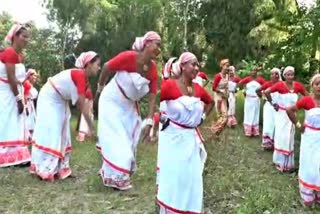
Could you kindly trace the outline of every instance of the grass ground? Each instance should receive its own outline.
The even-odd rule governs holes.
[[[74,142],[71,162],[73,171],[76,177],[53,183],[46,183],[29,174],[27,168],[12,167],[0,169],[0,213],[33,213],[38,214],[57,213],[111,213],[117,214],[142,213],[151,214],[155,213],[155,206],[154,201],[157,148],[157,144],[140,144],[138,152],[138,161],[139,169],[133,177],[134,188],[127,192],[119,192],[103,187],[101,181],[97,175],[98,170],[101,164],[101,160],[93,142],[78,143]],[[320,209],[309,210],[302,207],[299,202],[298,182],[296,174],[284,175],[276,171],[271,162],[272,152],[261,151],[259,138],[252,139],[244,137],[241,126],[234,129],[226,129],[218,139],[208,140],[206,146],[208,157],[204,174],[205,206],[205,213],[225,214],[229,213],[246,214],[253,214],[320,213]],[[203,135],[207,138],[211,135],[207,130],[203,130]],[[242,108],[238,108],[239,114],[242,112]],[[238,106],[243,106],[240,101]],[[71,124],[75,127],[75,121]]]

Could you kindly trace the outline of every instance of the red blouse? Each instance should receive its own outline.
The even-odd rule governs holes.
[[[310,96],[307,96],[303,97],[299,100],[296,102],[296,106],[298,109],[302,109],[309,110],[313,108],[316,108],[317,107],[316,103],[312,97]]]
[[[160,101],[169,100],[173,100],[177,99],[183,95],[180,90],[175,80],[168,80],[162,82],[161,89]],[[197,97],[201,99],[204,103],[209,104],[213,102],[213,100],[212,98],[205,89],[198,84],[197,83],[193,83],[193,84],[195,91],[195,97]]]
[[[25,80],[23,84],[24,90],[24,96],[27,97],[29,96],[31,88],[32,88],[32,84],[27,80],[26,81]]]
[[[266,82],[265,79],[260,76],[259,76],[255,79],[251,77],[253,76],[248,76],[246,77],[239,82],[241,84],[246,84],[254,80],[255,80],[262,85]]]
[[[119,54],[107,62],[108,69],[115,72],[117,71],[121,71],[121,70],[129,72],[137,72],[137,54],[139,54],[135,51],[124,51]],[[146,77],[150,82],[149,86],[150,90],[150,93],[156,93],[157,91],[157,85],[158,77],[156,64],[153,60],[152,63],[149,69],[148,73]]]
[[[235,76],[232,78],[230,78],[230,81],[237,83],[238,83],[242,80],[241,79],[239,76]]]
[[[213,89],[213,91],[217,91],[219,83],[220,82],[222,78],[222,74],[220,72],[218,73],[214,76],[213,83],[212,91]]]
[[[84,71],[80,69],[72,69],[71,72],[71,78],[75,85],[77,89],[79,95],[81,95],[86,96],[86,92],[89,85],[89,83]]]
[[[2,52],[0,54],[0,61],[5,64],[18,64],[20,63],[20,59],[19,54],[13,49],[15,48],[10,47],[8,48],[7,48]]]
[[[271,93],[275,92],[279,92],[280,94],[284,94],[291,93],[289,89],[287,87],[285,83],[285,82],[280,81],[282,82],[278,82],[271,87],[270,90]],[[297,93],[305,94],[306,92],[305,88],[304,87],[301,83],[297,82],[294,82],[293,85],[293,89],[292,93],[294,93],[299,94]]]

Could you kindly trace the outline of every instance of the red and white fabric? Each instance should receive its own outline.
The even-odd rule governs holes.
[[[80,95],[85,95],[86,88],[88,87],[88,81],[84,70],[78,69],[71,69],[63,71],[48,79],[47,83],[41,88],[37,102],[37,119],[33,138],[32,157],[30,169],[30,172],[37,175],[44,180],[50,181],[54,181],[55,178],[64,179],[72,174],[69,162],[72,145],[70,129],[70,123],[71,115],[69,105],[69,101],[71,101],[72,105],[75,105]]]
[[[157,180],[158,184],[157,201],[160,206],[160,213],[201,213],[203,210],[203,183],[202,174],[207,153],[204,148],[203,143],[196,128],[200,123],[204,108],[204,103],[211,103],[212,99],[208,93],[199,85],[194,82],[195,96],[183,96],[174,80],[169,80],[161,85],[161,102],[166,102],[166,116],[170,121],[170,125],[164,130],[159,132],[158,155],[158,176]]]
[[[245,90],[246,94],[244,106],[244,120],[243,124],[244,128],[244,132],[246,136],[259,136],[259,127],[260,107],[260,99],[257,95],[256,93],[256,89],[260,88],[264,83],[265,81],[262,77],[258,77],[255,79],[250,76],[248,76],[240,81],[240,84],[245,84]]]
[[[314,99],[310,96],[307,96],[300,99],[296,104],[297,108],[305,110],[305,120],[304,122],[305,130],[301,137],[300,156],[298,177],[299,179],[300,194],[305,203],[315,202],[320,203],[320,144],[319,146],[320,138],[320,109],[317,105]]]
[[[157,83],[158,77],[155,63],[153,61],[145,77],[136,71],[137,60],[136,58],[138,53],[134,51],[126,51],[121,53],[106,63],[110,71],[117,73],[104,88],[100,96],[99,102],[98,125],[98,135],[99,139],[97,143],[97,148],[100,148],[101,155],[103,160],[102,166],[100,170],[100,175],[105,186],[117,188],[123,190],[131,188],[130,175],[136,170],[136,151],[140,136],[142,122],[138,107],[138,101],[149,93],[157,93]]]
[[[295,127],[290,120],[286,112],[286,108],[290,106],[295,104],[298,99],[298,94],[305,94],[305,89],[301,83],[297,82],[293,82],[293,88],[294,89],[290,90],[286,87],[285,82],[278,82],[270,88],[270,93],[279,92],[277,102],[279,106],[279,110],[276,112],[274,143],[273,163],[276,164],[278,170],[283,171],[291,171],[294,167],[294,141]]]
[[[11,46],[0,53],[0,122],[0,167],[4,167],[14,165],[22,164],[26,163],[30,161],[30,154],[28,148],[28,142],[25,135],[24,130],[24,114],[18,114],[18,108],[16,99],[10,87],[7,75],[6,64],[15,64],[15,74],[17,81],[17,87],[20,95],[23,96],[23,89],[22,82],[24,81],[26,72],[24,65],[20,62],[20,57]]]

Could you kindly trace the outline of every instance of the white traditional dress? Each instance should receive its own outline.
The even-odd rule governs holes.
[[[18,113],[18,108],[16,99],[12,91],[7,77],[7,73],[5,65],[6,63],[11,64],[15,64],[15,75],[18,83],[17,86],[19,92],[22,97],[23,95],[23,91],[22,82],[25,78],[26,73],[24,65],[20,62],[18,54],[16,53],[14,49],[10,47],[1,52],[0,57],[0,126],[0,167],[4,167],[14,165],[22,164],[26,163],[30,161],[30,154],[28,148],[28,142],[25,135],[24,128],[24,115]]]
[[[268,102],[265,102],[263,109],[263,125],[262,138],[262,142],[261,146],[266,149],[273,149],[274,143],[275,124],[276,118],[276,113],[277,113],[274,108],[273,105]],[[274,84],[270,81],[267,81],[266,83],[262,85],[261,90],[264,91],[272,86]],[[270,94],[271,97],[274,104],[275,103],[276,105],[278,98],[278,92],[275,92]]]
[[[228,87],[229,92],[228,101],[228,119],[227,123],[228,127],[232,127],[236,125],[237,125],[237,120],[235,116],[236,112],[236,92],[237,84],[240,80],[240,78],[236,76],[232,78],[229,78]]]
[[[306,96],[299,100],[296,104],[297,108],[305,110],[305,120],[304,125],[305,129],[303,134],[301,136],[300,159],[299,173],[298,174],[299,179],[300,193],[303,200],[307,203],[314,202],[320,203],[320,139],[320,109],[319,107],[311,96]]]
[[[278,97],[277,104],[279,105],[279,109],[276,114],[275,119],[275,127],[274,146],[273,161],[279,171],[291,171],[294,167],[294,139],[295,129],[294,125],[290,120],[286,112],[286,108],[295,104],[298,98],[298,93],[304,94],[305,90],[303,86],[298,82],[293,82],[293,90],[290,91],[286,86],[285,82],[278,82],[270,88],[270,93],[279,92]]]
[[[260,106],[260,99],[256,93],[256,89],[260,88],[264,83],[265,81],[262,77],[258,77],[255,79],[250,76],[248,76],[240,81],[240,84],[245,84],[245,90],[246,94],[244,106],[244,119],[243,123],[244,127],[244,131],[246,136],[259,136],[259,128]]]
[[[96,147],[100,150],[103,161],[100,171],[100,175],[105,186],[117,188],[123,190],[131,188],[130,176],[136,169],[136,149],[139,141],[141,130],[141,118],[138,106],[138,101],[149,93],[157,93],[157,81],[158,77],[155,63],[153,61],[145,78],[136,70],[137,61],[136,60],[137,52],[133,51],[126,51],[107,62],[109,70],[117,72],[111,80],[104,88],[100,96],[99,102],[98,123],[98,135],[99,139]]]
[[[25,92],[26,107],[27,115],[26,113],[25,126],[25,135],[26,135],[28,140],[31,141],[35,125],[36,119],[36,110],[34,104],[34,103],[38,96],[38,91],[32,84],[28,83],[27,84],[31,84],[28,87],[32,87],[29,89],[27,89],[28,91],[27,95]],[[26,87],[26,82],[24,83],[25,89]]]
[[[169,80],[161,86],[161,101],[166,103],[166,116],[170,121],[169,126],[159,133],[158,156],[158,165],[160,169],[158,176],[158,184],[157,201],[160,206],[160,213],[202,213],[203,209],[203,181],[202,174],[206,157],[206,152],[203,144],[203,140],[196,127],[200,124],[202,115],[204,110],[204,103],[211,103],[212,99],[202,87],[194,82],[195,93],[195,97],[182,95],[175,81]]]
[[[83,70],[77,69],[71,69],[63,71],[48,79],[47,83],[41,88],[37,103],[37,120],[33,137],[34,143],[32,149],[32,158],[30,172],[37,175],[44,180],[52,181],[56,178],[63,179],[71,175],[71,169],[69,164],[71,149],[71,144],[70,121],[71,115],[69,105],[69,100],[74,106],[79,98],[79,94],[85,96],[85,92],[88,85],[86,75]]]

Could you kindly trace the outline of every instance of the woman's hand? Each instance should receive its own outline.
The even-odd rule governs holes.
[[[147,143],[151,141],[150,136],[150,134],[152,126],[151,125],[147,125],[142,129],[141,134],[141,140],[142,142],[146,142]]]
[[[273,108],[274,106],[275,111],[278,111],[279,109],[279,105],[277,104],[272,104]]]

